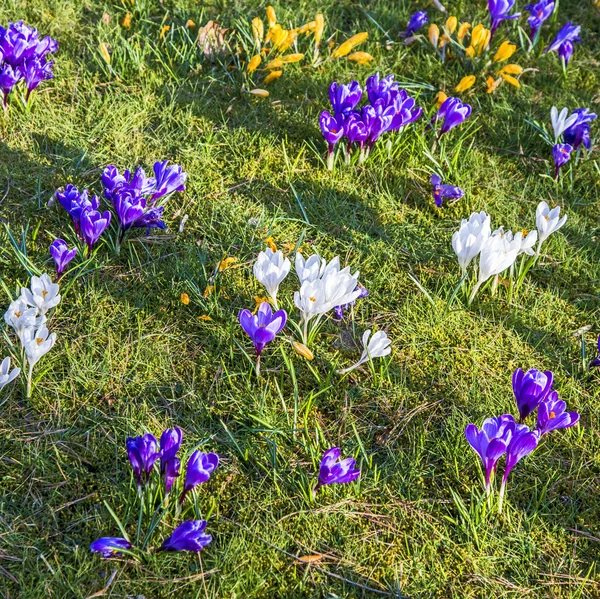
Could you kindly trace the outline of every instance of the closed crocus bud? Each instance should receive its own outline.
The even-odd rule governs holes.
[[[500,46],[495,55],[493,59],[494,62],[501,62],[509,59],[513,55],[516,50],[516,45],[508,41],[504,41]]]
[[[375,358],[383,357],[389,355],[391,352],[391,340],[389,339],[384,331],[379,331],[371,336],[371,330],[369,329],[363,333],[362,342],[364,349],[361,357],[359,361],[350,367],[342,370],[337,370],[338,374],[344,374],[349,372],[360,366],[367,361],[371,361]]]
[[[538,204],[536,211],[536,222],[539,235],[539,240],[536,255],[539,256],[542,243],[553,233],[562,227],[567,220],[567,214],[560,218],[560,207],[558,206],[550,210],[548,205],[544,200]]]
[[[257,17],[252,20],[252,30],[253,36],[255,43],[259,48],[264,38],[264,26],[263,21]]]
[[[457,256],[463,275],[471,262],[479,253],[491,235],[490,217],[487,213],[483,212],[471,214],[468,220],[463,219],[459,230],[453,234],[452,241],[452,246]]]
[[[450,16],[446,21],[445,25],[445,29],[448,34],[450,35],[454,33],[458,25],[458,20],[456,16]]]
[[[184,489],[180,498],[180,504],[184,501],[186,494],[200,484],[208,481],[212,473],[217,468],[219,461],[218,455],[214,453],[205,453],[198,451],[194,451],[190,457],[187,464],[186,471]]]
[[[543,53],[556,51],[566,66],[569,62],[574,50],[574,43],[580,43],[581,39],[579,35],[581,28],[569,22],[565,24],[551,43],[544,51]]]
[[[160,549],[164,551],[182,551],[199,552],[212,541],[211,535],[205,534],[204,531],[207,525],[206,520],[198,520],[185,522],[176,528],[170,537],[164,541]]]
[[[428,21],[428,17],[426,11],[418,11],[411,16],[406,29],[404,36],[407,38],[414,36],[416,32],[420,30]]]
[[[276,15],[275,11],[273,7],[269,5],[266,10],[266,13],[269,27],[273,27],[276,25],[277,21]]]
[[[130,542],[123,538],[111,537],[104,537],[96,540],[90,545],[90,550],[95,553],[98,553],[101,557],[106,559],[114,557],[119,557],[122,555],[121,550],[128,550],[132,548],[132,546]]]
[[[126,443],[126,448],[131,465],[140,487],[142,483],[142,474],[145,474],[145,481],[148,482],[150,474],[155,462],[159,459],[160,455],[156,438],[152,434],[148,433],[142,436],[132,437],[127,438]]]
[[[513,393],[514,393],[521,420],[527,418],[549,394],[551,390],[553,382],[553,374],[551,371],[541,372],[535,369],[530,369],[525,373],[520,368],[514,371],[512,379]]]
[[[440,35],[439,27],[435,24],[431,23],[428,29],[428,38],[433,47],[437,49]]]
[[[107,211],[101,213],[95,210],[87,210],[82,213],[80,223],[81,233],[88,247],[88,254],[90,253],[93,246],[98,240],[102,234],[109,226],[111,219],[111,213]]]
[[[67,243],[61,239],[55,239],[51,245],[49,251],[56,264],[57,275],[60,277],[63,273],[67,265],[75,256],[77,252],[77,248],[69,249]]]
[[[292,344],[293,350],[299,355],[310,361],[314,360],[314,353],[305,345],[299,342],[295,341]]]
[[[181,446],[183,438],[183,431],[178,427],[171,429],[166,429],[162,434],[160,440],[160,450],[161,472],[164,472],[166,462],[174,458],[179,450]]]
[[[368,37],[368,32],[362,32],[352,36],[335,49],[332,53],[332,58],[340,58],[345,56],[349,54],[354,47],[365,41]]]
[[[476,77],[473,75],[470,75],[463,77],[459,83],[455,88],[455,92],[461,92],[465,91],[469,89],[473,86],[476,81]]]
[[[0,391],[6,386],[13,381],[18,377],[21,371],[18,367],[11,370],[10,367],[10,357],[5,357],[0,366]]]
[[[555,180],[558,180],[560,168],[570,161],[571,155],[573,148],[570,144],[555,144],[552,151],[553,160],[555,164],[555,174],[554,176]]]
[[[315,20],[314,38],[317,45],[319,44],[322,38],[324,30],[325,25],[324,18],[323,14],[320,13],[316,15]]]
[[[275,306],[277,306],[277,294],[279,286],[289,273],[291,267],[291,263],[289,259],[284,257],[281,251],[274,251],[267,247],[264,251],[260,253],[253,267],[253,272],[256,279],[265,287]]]
[[[364,66],[370,64],[370,62],[374,60],[373,56],[366,52],[355,52],[347,55],[347,60],[357,63]]]

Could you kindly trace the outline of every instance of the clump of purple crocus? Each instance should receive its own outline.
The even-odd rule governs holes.
[[[332,83],[328,92],[334,114],[325,111],[321,113],[319,121],[322,133],[328,145],[327,167],[333,169],[335,146],[343,137],[348,141],[344,148],[347,163],[349,162],[354,144],[359,147],[359,162],[363,163],[374,144],[384,133],[401,130],[418,119],[422,113],[422,109],[415,106],[415,100],[399,87],[392,74],[382,79],[377,73],[367,79],[366,88],[369,103],[358,107],[364,93],[358,82],[354,81],[349,84]]]
[[[555,4],[554,0],[540,0],[539,2],[530,4],[525,6],[524,9],[529,12],[528,23],[530,27],[530,38],[533,43],[538,32],[543,24],[553,13],[555,8]]]
[[[75,256],[77,252],[77,248],[69,249],[67,243],[59,238],[53,241],[49,249],[51,255],[55,262],[58,278],[59,281],[67,265]]]
[[[134,173],[127,169],[121,175],[116,167],[112,165],[106,167],[102,176],[102,181],[104,188],[104,196],[111,202],[119,221],[120,229],[118,247],[123,240],[126,232],[131,228],[145,228],[148,235],[151,228],[165,229],[166,225],[162,219],[164,205],[171,193],[185,191],[185,182],[187,175],[179,165],[168,166],[168,160],[156,162],[153,167],[154,177],[146,177],[144,169],[138,168]]]
[[[342,484],[351,482],[357,479],[360,475],[360,470],[355,468],[356,462],[354,458],[347,458],[340,461],[341,451],[339,447],[333,447],[325,452],[321,461],[318,478],[318,482],[313,491],[316,494],[320,487],[331,484]]]
[[[544,51],[544,53],[556,51],[562,60],[565,67],[568,65],[574,51],[574,43],[581,43],[581,38],[579,35],[581,27],[573,24],[572,22],[569,22],[564,25],[550,44]]]
[[[359,284],[355,287],[355,291],[360,291],[360,293],[356,300],[344,305],[334,307],[334,319],[339,321],[343,320],[344,316],[344,312],[354,305],[358,299],[362,299],[369,296],[369,292],[367,288]]]
[[[459,98],[452,97],[448,97],[441,105],[433,120],[433,124],[440,120],[444,120],[438,136],[438,138],[466,121],[467,118],[471,115],[472,109],[470,105],[462,102]]]
[[[7,108],[9,95],[20,81],[23,81],[26,89],[26,100],[28,100],[31,92],[37,88],[42,81],[53,78],[52,68],[53,63],[49,61],[49,55],[55,53],[58,48],[58,43],[49,37],[40,39],[37,29],[30,27],[20,21],[16,23],[9,23],[8,28],[0,27],[0,91],[2,91],[4,108]]]
[[[559,400],[557,391],[552,390],[554,377],[551,371],[542,372],[532,369],[525,373],[519,368],[513,374],[513,389],[522,423],[516,423],[512,415],[506,414],[499,417],[486,419],[480,431],[474,424],[469,424],[465,430],[466,439],[482,460],[485,473],[485,485],[488,498],[491,494],[491,479],[503,454],[507,456],[500,491],[498,507],[501,512],[507,479],[511,471],[521,459],[533,452],[544,435],[551,431],[574,426],[579,420],[579,414],[575,412],[566,412],[566,402]],[[532,430],[522,422],[529,416],[537,410],[537,427]]]
[[[434,201],[435,205],[439,208],[441,208],[443,204],[443,200],[447,198],[454,199],[461,199],[466,193],[459,187],[447,184],[443,184],[440,176],[434,173],[431,177],[431,182]]]
[[[426,11],[416,11],[410,18],[407,25],[406,31],[401,35],[408,40],[413,37],[428,21],[428,16]]]
[[[495,32],[502,21],[507,20],[512,20],[520,17],[520,13],[516,13],[511,15],[508,14],[514,7],[516,0],[488,0],[488,7],[490,15],[490,19],[491,23],[490,28],[490,44]]]
[[[285,310],[279,310],[273,313],[271,306],[268,302],[262,302],[259,307],[257,312],[254,316],[248,309],[241,310],[238,315],[238,319],[240,324],[253,343],[257,355],[256,370],[257,376],[260,376],[260,356],[266,344],[274,340],[278,333],[284,328],[287,321],[287,314]]]

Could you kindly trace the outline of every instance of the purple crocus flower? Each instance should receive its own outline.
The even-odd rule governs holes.
[[[2,91],[4,98],[4,106],[7,107],[8,97],[14,87],[21,77],[18,71],[14,70],[10,64],[6,63],[0,71],[0,91]]]
[[[528,18],[528,23],[531,29],[530,35],[530,39],[533,40],[544,22],[553,14],[555,6],[554,0],[541,0],[541,1],[527,5],[523,8],[531,14]]]
[[[77,248],[69,249],[67,243],[63,240],[59,238],[54,240],[49,249],[51,255],[55,262],[57,271],[58,278],[60,279],[67,265],[75,256],[77,252]]]
[[[154,464],[160,455],[156,438],[152,434],[148,433],[142,436],[132,437],[128,437],[126,441],[126,448],[131,465],[138,482],[138,486],[142,485],[142,473],[144,473],[147,483]]]
[[[590,123],[596,119],[597,115],[594,113],[589,112],[589,108],[580,108],[573,111],[573,114],[577,114],[578,118],[576,122],[563,132],[564,141],[568,144],[572,145],[574,150],[576,150],[582,145],[589,151],[592,147],[590,131],[591,133],[591,127]]]
[[[434,119],[434,123],[443,118],[444,122],[439,135],[445,134],[455,127],[463,123],[471,114],[471,106],[467,104],[463,104],[459,98],[449,97],[442,103]]]
[[[51,79],[54,77],[52,70],[53,63],[43,60],[35,58],[31,58],[21,67],[20,71],[25,81],[27,88],[27,93],[26,97],[28,98],[31,92],[37,88],[42,81]]]
[[[486,489],[489,493],[491,478],[492,474],[495,470],[499,459],[505,453],[516,426],[514,419],[511,415],[506,414],[493,418],[489,418],[484,421],[480,431],[475,424],[469,424],[465,430],[465,436],[468,442],[477,453],[481,459],[485,470],[485,483]]]
[[[580,43],[581,39],[579,35],[581,27],[569,22],[563,26],[554,39],[544,51],[544,53],[548,52],[557,51],[560,57],[563,59],[565,66],[567,66],[573,53],[574,47],[574,43]]]
[[[600,367],[600,336],[599,334],[598,341],[598,355],[595,359],[590,362],[589,367]]]
[[[155,189],[152,194],[152,201],[175,192],[180,192],[185,191],[185,183],[187,175],[180,165],[173,165],[167,167],[169,160],[155,162],[153,168],[155,176],[155,181],[154,185]]]
[[[159,550],[170,551],[182,551],[199,552],[212,541],[211,535],[205,534],[204,531],[207,525],[206,520],[198,520],[194,521],[189,521],[185,522],[176,528],[170,537],[165,540]]]
[[[81,234],[88,247],[88,255],[91,251],[92,247],[98,240],[102,234],[109,226],[111,219],[111,213],[107,211],[100,213],[99,211],[89,209],[82,212],[80,218],[80,222],[79,222]]]
[[[369,105],[363,106],[361,114],[363,122],[365,123],[369,131],[368,147],[371,148],[383,133],[389,130],[395,114],[393,106],[386,107],[383,100],[379,100],[373,105]]]
[[[334,319],[339,320],[343,320],[344,315],[344,311],[348,309],[356,303],[356,300],[364,298],[369,296],[369,292],[367,288],[359,284],[358,284],[354,291],[360,291],[360,295],[353,301],[347,304],[342,305],[334,307]]]
[[[509,15],[509,11],[513,9],[516,0],[488,0],[488,7],[490,14],[491,23],[490,30],[490,43],[496,30],[502,21],[515,19],[519,17],[521,13],[517,13]]]
[[[535,369],[530,369],[525,374],[521,368],[514,370],[512,378],[513,391],[517,404],[521,420],[525,419],[537,408],[540,403],[546,399],[552,388],[553,380],[553,373],[550,371],[541,372]]]
[[[80,227],[79,227],[81,215],[84,211],[90,210],[95,211],[99,209],[99,200],[98,196],[93,196],[90,200],[88,190],[79,191],[78,188],[71,184],[67,184],[63,192],[56,191],[56,196],[63,208],[67,211],[75,225],[76,230],[79,234]]]
[[[320,115],[319,120],[319,124],[324,138],[328,145],[327,166],[329,170],[333,170],[334,158],[334,151],[336,143],[344,136],[344,125],[345,117],[341,114],[337,114],[333,116],[327,111],[323,111]]]
[[[274,340],[276,336],[285,326],[287,319],[287,313],[283,310],[279,310],[273,313],[272,309],[268,302],[262,302],[255,316],[247,309],[241,310],[238,315],[238,319],[242,327],[251,339],[254,345],[258,357],[260,355],[266,344]]]
[[[174,457],[166,461],[163,474],[164,478],[165,486],[165,494],[169,493],[176,479],[180,474],[180,467],[181,463],[179,458]]]
[[[418,11],[412,15],[408,21],[407,28],[403,36],[407,38],[412,36],[425,25],[428,21],[427,11]]]
[[[187,493],[193,489],[199,484],[203,483],[209,480],[212,472],[217,468],[219,461],[218,455],[214,453],[204,453],[200,451],[195,451],[190,457],[187,464],[184,487],[182,494],[179,501],[182,504]]]
[[[398,83],[394,79],[394,75],[391,74],[381,79],[379,72],[378,72],[368,78],[365,85],[369,102],[373,105],[381,99],[386,107],[392,104],[394,97],[399,91]]]
[[[164,464],[169,460],[175,457],[181,446],[183,439],[183,431],[178,427],[171,429],[165,429],[160,438],[160,448],[161,470],[164,470]]]
[[[122,554],[119,550],[127,550],[131,549],[132,545],[130,542],[123,538],[113,537],[102,537],[91,543],[90,548],[92,552],[100,554],[102,558],[120,557]]]
[[[566,403],[558,398],[558,392],[554,391],[549,394],[547,399],[540,404],[538,410],[537,429],[541,435],[545,434],[553,430],[568,428],[575,425],[579,421],[580,415],[576,412],[566,412]]]
[[[340,461],[341,451],[339,447],[334,447],[324,452],[321,462],[319,471],[318,482],[314,490],[315,494],[321,486],[332,484],[342,484],[351,482],[357,479],[360,475],[360,470],[355,467],[356,461],[352,458],[347,458]]]
[[[353,143],[358,143],[361,149],[363,148],[365,143],[369,137],[370,131],[359,112],[353,112],[347,119],[344,125],[345,136],[348,141],[348,155],[350,152],[350,148]]]
[[[572,151],[574,147],[567,143],[559,143],[554,145],[552,152],[553,159],[555,164],[555,174],[554,176],[555,180],[558,180],[560,169],[565,164],[570,160]]]
[[[448,198],[459,199],[463,197],[466,193],[459,187],[446,184],[442,184],[442,180],[440,176],[434,173],[431,177],[431,181],[433,193],[434,202],[437,207],[441,208],[443,204],[443,199]]]
[[[348,84],[338,84],[337,82],[333,82],[329,88],[329,97],[335,115],[348,115],[358,104],[362,97],[362,90],[359,83],[357,81],[353,81]]]

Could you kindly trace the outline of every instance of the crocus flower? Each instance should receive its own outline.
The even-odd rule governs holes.
[[[344,136],[344,116],[341,115],[333,116],[327,111],[323,111],[319,118],[320,127],[324,138],[328,145],[328,152],[327,165],[329,170],[332,170],[333,166],[334,149],[336,144]]]
[[[312,254],[309,258],[305,259],[303,255],[297,251],[295,259],[295,268],[297,276],[301,284],[307,281],[313,281],[322,276],[326,266],[326,262],[317,254]],[[337,267],[339,270],[339,258],[336,257],[337,263]]]
[[[342,484],[351,482],[357,479],[360,475],[360,470],[355,468],[356,462],[354,458],[347,458],[340,461],[341,451],[339,447],[334,447],[324,452],[321,462],[319,471],[318,482],[314,489],[315,494],[321,486],[332,484]]]
[[[544,201],[540,201],[536,210],[536,222],[539,235],[539,239],[536,256],[539,256],[542,244],[548,237],[550,235],[562,227],[567,220],[567,214],[560,218],[560,207],[558,206],[550,210],[548,204]]]
[[[483,211],[479,213],[472,213],[468,220],[463,219],[459,230],[453,234],[452,241],[452,246],[457,256],[459,264],[464,275],[469,264],[479,254],[491,235],[491,220],[488,214]]]
[[[178,427],[171,429],[165,429],[162,434],[160,440],[160,449],[161,471],[164,471],[164,467],[167,461],[175,457],[181,446],[183,438],[183,431]]]
[[[350,146],[354,143],[358,143],[361,151],[370,134],[369,128],[363,119],[361,113],[353,113],[345,120],[344,129],[345,136],[348,141],[348,154],[350,154]]]
[[[600,367],[600,335],[598,338],[598,353],[597,357],[590,362],[589,367]]]
[[[180,504],[184,501],[186,494],[193,489],[199,484],[203,483],[209,480],[212,472],[217,468],[219,461],[218,455],[214,453],[205,453],[198,451],[194,451],[190,457],[187,464],[184,487],[184,489],[180,498]]]
[[[434,173],[431,177],[431,181],[434,201],[435,205],[439,208],[441,208],[443,203],[443,199],[447,198],[458,199],[462,198],[465,194],[465,192],[461,188],[447,184],[442,184],[442,180],[440,176]]]
[[[563,166],[570,160],[573,147],[569,144],[564,144],[555,144],[552,151],[552,154],[555,165],[555,172],[554,176],[555,180],[558,180],[560,169]]]
[[[530,35],[530,39],[534,40],[535,36],[542,25],[554,12],[555,4],[554,0],[541,0],[541,1],[527,5],[524,8],[531,14],[528,18],[528,23],[531,29]]]
[[[567,66],[574,51],[574,43],[580,43],[581,39],[579,35],[581,28],[580,26],[573,25],[572,22],[569,22],[564,25],[550,44],[544,51],[544,53],[548,52],[557,51],[559,56],[563,61],[565,66]]]
[[[468,442],[477,453],[481,459],[485,473],[485,482],[486,490],[489,494],[491,477],[496,468],[498,461],[505,452],[515,430],[516,425],[512,416],[507,413],[498,417],[485,419],[480,430],[473,424],[469,424],[465,430],[465,436]]]
[[[2,91],[4,97],[3,99],[4,107],[6,107],[8,102],[8,97],[14,87],[20,79],[20,74],[12,68],[10,64],[5,64],[0,70],[0,91]]]
[[[148,482],[150,474],[155,462],[159,459],[160,455],[156,438],[152,434],[148,433],[142,436],[132,437],[128,437],[126,441],[126,448],[131,465],[138,482],[138,488],[142,483],[142,474],[145,473],[145,481]]]
[[[574,113],[570,115],[568,108],[564,107],[559,114],[557,107],[553,106],[551,109],[551,121],[555,138],[555,143],[559,142],[561,135],[567,130],[577,123],[578,119],[578,115]]]
[[[334,307],[334,318],[338,320],[342,320],[344,316],[344,311],[348,309],[356,303],[356,300],[361,299],[369,296],[369,291],[362,285],[358,284],[356,290],[360,290],[360,295],[353,302],[346,304]]]
[[[413,14],[408,22],[404,37],[408,38],[412,36],[428,22],[428,17],[426,11],[418,11]]]
[[[519,461],[534,451],[538,444],[540,436],[537,432],[531,432],[529,428],[525,425],[519,423],[516,427],[506,450],[506,460],[502,483],[500,488],[498,509],[501,513],[507,479],[511,471]]]
[[[175,192],[180,192],[185,191],[185,183],[187,176],[180,165],[175,165],[167,166],[169,161],[166,160],[161,162],[157,161],[153,166],[155,177],[154,189],[151,196],[153,201],[160,198]]]
[[[524,254],[531,256],[533,256],[535,252],[533,249],[538,239],[538,234],[537,230],[527,231],[519,231],[513,235],[512,231],[509,230],[505,232],[502,227],[493,232],[492,236],[500,235],[504,236],[509,245],[507,246],[511,249],[517,249],[517,256]]]
[[[340,84],[333,82],[329,88],[329,96],[332,108],[335,115],[349,115],[352,110],[358,105],[362,97],[362,90],[358,81],[353,81],[349,84]]]
[[[287,319],[287,313],[283,310],[279,310],[273,313],[272,309],[268,302],[262,302],[255,316],[247,309],[240,311],[238,317],[241,326],[253,342],[258,357],[260,355],[266,344],[274,340],[276,336],[285,326]]]
[[[81,214],[88,209],[93,210],[98,210],[99,206],[99,198],[93,195],[90,200],[88,190],[83,190],[81,193],[78,188],[71,184],[67,184],[63,192],[57,191],[56,196],[62,206],[68,213],[75,225],[76,230],[79,232],[79,225]]]
[[[20,368],[16,367],[10,370],[10,356],[3,359],[0,365],[0,391],[6,386],[18,377],[21,371]]]
[[[491,23],[490,28],[491,32],[490,37],[490,41],[500,23],[505,20],[512,20],[520,17],[520,13],[516,13],[509,15],[509,11],[513,9],[516,0],[488,0],[488,7],[490,14]]]
[[[277,294],[280,283],[286,278],[289,273],[291,267],[291,263],[289,259],[284,257],[281,251],[274,251],[270,248],[266,248],[264,251],[260,252],[253,267],[253,273],[255,277],[266,289],[276,308],[277,306]]]
[[[395,82],[393,73],[387,76],[382,78],[378,72],[368,78],[366,82],[366,89],[369,102],[373,105],[381,99],[386,107],[392,104],[394,96],[399,92],[399,87],[397,82]]]
[[[128,550],[132,548],[132,546],[130,542],[123,538],[113,537],[103,537],[94,541],[90,546],[90,550],[95,553],[99,553],[102,558],[120,557],[122,554],[119,550]]]
[[[23,344],[24,332],[29,329],[33,328],[40,324],[38,318],[38,310],[34,307],[30,307],[22,297],[12,301],[4,315],[4,320],[13,330]]]
[[[90,253],[93,246],[98,240],[102,234],[109,226],[111,219],[111,213],[107,211],[101,213],[95,210],[86,210],[81,214],[80,223],[80,228],[82,236],[88,247],[88,253]]]
[[[160,550],[169,551],[182,551],[199,552],[212,541],[211,535],[205,534],[204,531],[207,525],[206,520],[197,520],[195,521],[189,521],[185,522],[176,528],[172,534],[163,543]]]
[[[169,493],[176,479],[180,474],[180,465],[181,463],[179,458],[174,457],[166,461],[163,473],[165,485],[165,494]]]
[[[434,119],[434,123],[441,119],[445,120],[444,121],[439,135],[446,133],[455,127],[463,123],[471,114],[471,106],[467,104],[463,104],[458,98],[449,97],[442,103]]]
[[[554,430],[572,427],[578,422],[580,417],[577,412],[566,412],[566,403],[559,399],[557,391],[552,391],[544,401],[538,406],[537,429],[542,435]]]
[[[521,420],[525,420],[548,396],[552,389],[553,381],[553,373],[549,371],[542,372],[535,369],[531,369],[526,372],[519,368],[514,371],[512,378],[512,384],[513,390]]]
[[[42,81],[51,79],[54,77],[52,70],[53,63],[38,59],[32,58],[24,63],[20,70],[25,82],[27,89],[26,97],[28,98],[32,91],[38,87]]]
[[[67,243],[61,239],[55,239],[51,245],[49,250],[51,255],[55,262],[58,277],[60,278],[69,262],[74,258],[77,252],[77,248],[69,249]]]
[[[28,363],[31,369],[47,353],[51,350],[55,343],[56,337],[55,333],[50,334],[45,325],[41,325],[38,329],[32,328],[25,330],[23,336],[23,343]]]
[[[40,277],[32,276],[30,284],[30,288],[21,288],[21,297],[28,305],[37,309],[39,314],[43,317],[51,309],[58,305],[62,299],[59,293],[59,285],[52,282],[48,274],[44,273]]]
[[[590,110],[586,108],[580,108],[573,111],[573,115],[577,115],[577,120],[563,131],[563,135],[564,141],[572,146],[576,150],[582,145],[589,151],[592,145],[590,136],[591,128],[590,123],[596,119],[597,115],[588,111]]]
[[[389,127],[389,131],[400,130],[412,123],[421,117],[423,111],[421,107],[416,107],[414,98],[410,97],[405,90],[400,90],[393,95],[391,105],[393,112],[392,121]]]
[[[368,361],[372,361],[374,358],[385,357],[391,353],[391,341],[387,336],[386,331],[378,331],[371,336],[371,330],[369,329],[363,333],[362,342],[364,349],[359,361],[350,367],[342,370],[337,370],[338,374],[344,374],[351,371]]]

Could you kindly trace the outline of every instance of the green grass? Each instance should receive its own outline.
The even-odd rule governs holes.
[[[600,195],[597,151],[557,185],[550,178],[550,149],[526,120],[548,124],[551,105],[598,109],[600,14],[591,1],[560,3],[558,24],[571,20],[583,25],[583,39],[565,77],[554,55],[524,57],[522,50],[511,60],[532,68],[519,91],[504,84],[492,97],[480,90],[464,96],[474,106],[470,124],[449,135],[452,181],[468,192],[464,199],[439,211],[432,208],[428,179],[435,166],[423,151],[423,123],[406,134],[391,159],[377,150],[364,165],[325,171],[317,116],[326,106],[330,81],[365,80],[375,69],[418,84],[419,104],[431,109],[436,89],[451,89],[464,73],[460,65],[442,66],[426,47],[391,45],[367,14],[396,42],[408,16],[422,5],[416,1],[322,2],[274,3],[280,22],[301,24],[322,10],[329,35],[337,30],[341,39],[363,29],[371,35],[363,47],[377,58],[372,68],[341,61],[315,69],[291,65],[265,100],[242,94],[240,74],[203,61],[182,24],[216,19],[225,26],[264,13],[265,5],[252,0],[236,2],[135,1],[131,31],[118,27],[129,3],[64,0],[10,0],[0,7],[0,24],[21,18],[60,41],[54,80],[41,85],[28,112],[16,104],[0,120],[0,215],[7,228],[0,233],[0,278],[12,294],[30,278],[7,234],[8,229],[38,270],[52,271],[47,249],[54,237],[74,235],[64,211],[46,205],[57,187],[70,182],[99,190],[100,172],[107,163],[129,168],[168,158],[189,172],[187,189],[167,206],[169,231],[128,241],[118,256],[103,244],[89,265],[65,278],[62,302],[50,324],[59,337],[56,347],[38,366],[36,388],[29,402],[20,386],[7,387],[0,398],[0,587],[3,597],[89,597],[109,584],[106,597],[329,597],[600,597],[599,546],[600,498],[599,375],[582,367],[582,326],[589,358],[600,330]],[[178,425],[184,429],[186,451],[198,446],[220,453],[221,465],[188,514],[209,514],[213,542],[200,556],[152,554],[145,560],[100,561],[87,548],[96,537],[120,535],[103,502],[107,501],[132,534],[138,518],[124,444],[127,436]],[[265,351],[260,382],[239,346],[250,350],[235,315],[263,291],[252,277],[251,264],[267,237],[349,263],[372,293],[341,326],[327,320],[314,347],[316,358],[310,365],[279,340]],[[553,434],[512,472],[504,514],[500,516],[484,507],[479,463],[463,437],[465,424],[514,410],[510,379],[515,367],[553,369],[559,394],[582,415],[579,427]],[[505,288],[494,297],[484,291],[469,309],[460,295],[445,309],[461,275],[449,241],[459,222],[475,209],[491,212],[493,227],[533,228],[538,201],[561,206],[570,220],[545,243],[541,261],[509,304]],[[306,498],[323,450],[335,444],[357,459],[363,473],[357,484],[325,488],[314,503]],[[330,373],[357,360],[362,330],[384,328],[393,341],[393,356],[341,379]],[[484,1],[447,1],[448,10],[473,23],[486,19]],[[289,276],[279,294],[294,319],[295,275]],[[211,277],[224,254],[238,258],[237,266]],[[112,45],[112,74],[97,49],[101,41]],[[324,558],[308,567],[293,558],[317,554]],[[512,25],[504,23],[498,35],[518,39]],[[169,520],[152,543],[155,547],[169,532]],[[163,22],[173,26],[162,42],[158,37]],[[437,24],[443,21],[430,3],[424,4]],[[188,307],[178,300],[183,291],[191,295]],[[213,282],[216,292],[204,299],[204,289]],[[183,232],[177,232],[183,215],[190,215]]]

